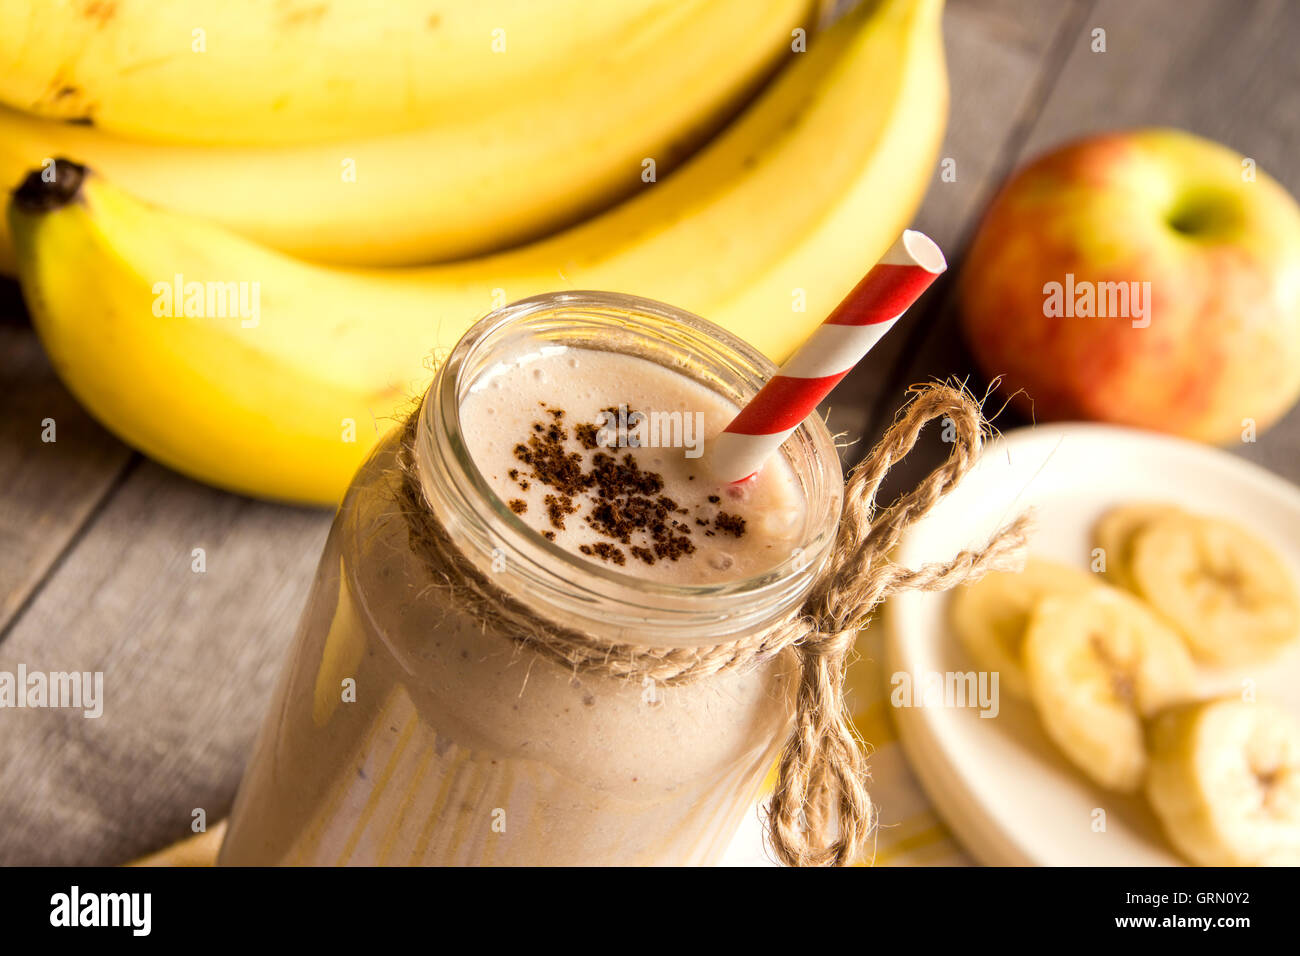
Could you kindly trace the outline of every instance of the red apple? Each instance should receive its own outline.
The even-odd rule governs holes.
[[[1300,210],[1286,190],[1247,159],[1225,147],[1179,130],[1152,129],[1091,137],[1059,148],[1017,172],[994,200],[980,226],[963,270],[960,293],[964,334],[985,374],[1002,377],[1008,391],[1022,390],[1015,403],[1039,420],[1082,418],[1156,429],[1210,442],[1237,440],[1253,425],[1261,430],[1282,415],[1300,395]]]

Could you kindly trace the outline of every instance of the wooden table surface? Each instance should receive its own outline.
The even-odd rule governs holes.
[[[0,670],[103,670],[106,712],[96,721],[65,710],[0,710],[0,863],[114,864],[188,834],[195,808],[214,822],[227,812],[312,576],[331,515],[244,499],[193,483],[134,453],[94,423],[55,378],[26,319],[16,286],[0,284]],[[984,386],[956,332],[952,288],[981,209],[1008,171],[1044,148],[1088,131],[1139,125],[1176,125],[1230,144],[1300,195],[1300,3],[1278,0],[951,0],[944,18],[953,103],[943,157],[956,161],[956,181],[934,179],[917,223],[946,249],[953,267],[917,310],[833,396],[831,424],[860,440],[845,452],[855,461],[893,417],[911,383],[953,376]],[[1300,482],[1300,412],[1294,411],[1256,443],[1232,451]],[[915,479],[927,453],[924,448],[900,471],[899,482]],[[1106,52],[1089,49],[1093,29],[1106,30]],[[41,441],[44,419],[56,420],[57,442]],[[206,571],[192,570],[195,548],[205,550]],[[1021,423],[1008,414],[998,423],[1005,428]]]

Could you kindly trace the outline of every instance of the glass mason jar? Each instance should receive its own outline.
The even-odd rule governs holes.
[[[560,665],[452,606],[410,547],[407,518],[395,504],[399,429],[394,429],[361,467],[335,519],[295,641],[234,808],[220,859],[223,864],[696,864],[717,861],[754,801],[792,721],[797,666],[789,649],[751,666],[727,669],[691,683],[658,687]],[[475,324],[441,365],[417,413],[414,458],[424,497],[457,546],[504,591],[546,618],[609,641],[659,647],[707,647],[768,630],[801,601],[827,556],[841,508],[843,481],[831,435],[815,415],[782,447],[806,505],[799,545],[780,565],[750,579],[686,586],[645,581],[563,550],[526,525],[489,487],[468,454],[459,416],[462,398],[485,370],[522,347],[573,346],[636,355],[692,378],[740,406],[776,371],[762,355],[716,326],[667,305],[622,295],[577,292],[538,296],[506,306]]]

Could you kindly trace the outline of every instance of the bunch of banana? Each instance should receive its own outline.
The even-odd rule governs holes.
[[[776,67],[794,57],[792,33],[813,28],[814,0],[621,0],[617,3],[429,0],[373,5],[347,0],[286,6],[249,0],[191,3],[0,0],[0,103],[0,166],[0,185],[11,189],[31,169],[59,156],[87,165],[142,199],[211,221],[289,254],[330,264],[416,265],[503,248],[570,224],[661,177],[734,113]],[[13,271],[9,236],[0,229],[0,267]],[[203,50],[190,49],[194,30],[204,38]]]
[[[228,489],[297,501],[335,503],[378,433],[430,380],[425,357],[452,344],[479,315],[508,300],[565,288],[595,288],[650,296],[689,309],[723,325],[777,359],[787,354],[856,283],[910,219],[930,179],[944,124],[947,93],[940,33],[941,0],[886,0],[854,10],[810,44],[727,129],[669,178],[610,211],[552,237],[503,253],[415,270],[342,269],[310,265],[264,248],[209,222],[151,207],[72,163],[30,176],[11,202],[10,216],[24,294],[53,365],[83,404],[127,442],[180,471]],[[545,173],[532,172],[531,187],[546,190]]]
[[[1257,663],[1275,656],[1300,639],[1300,595],[1282,560],[1259,538],[1231,522],[1191,514],[1166,505],[1137,504],[1115,509],[1103,516],[1095,531],[1096,545],[1106,550],[1108,575],[1140,596],[1177,628],[1196,657],[1207,664],[1223,666]]]
[[[624,58],[650,69],[639,92],[653,97],[660,77],[652,59],[691,55],[690,33],[699,28],[713,45],[712,67],[725,73],[736,67],[716,44],[743,40],[746,28],[790,38],[785,12],[774,24],[764,20],[780,11],[766,3],[710,3],[705,0],[629,0],[594,4],[584,0],[394,0],[381,4],[334,0],[267,3],[263,0],[189,0],[185,3],[132,0],[92,3],[81,0],[0,0],[0,102],[43,117],[91,122],[104,130],[148,141],[241,145],[314,142],[407,131],[498,109],[503,96],[516,96],[543,107],[549,91],[572,75],[597,85]]]

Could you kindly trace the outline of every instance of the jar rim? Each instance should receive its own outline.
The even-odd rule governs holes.
[[[789,556],[758,574],[707,584],[680,584],[646,579],[590,560],[546,538],[515,513],[495,491],[468,451],[460,415],[464,394],[479,377],[494,347],[502,346],[511,333],[560,335],[588,324],[593,335],[605,323],[620,336],[643,339],[666,356],[677,355],[676,371],[711,375],[714,384],[730,381],[740,405],[777,371],[776,366],[752,346],[711,322],[671,305],[632,295],[594,291],[568,291],[538,295],[513,302],[486,315],[468,330],[439,367],[419,413],[414,456],[428,500],[447,509],[458,544],[471,545],[481,558],[500,556],[560,614],[578,613],[601,629],[622,632],[635,627],[638,642],[655,643],[653,631],[663,630],[666,643],[682,647],[681,633],[689,630],[699,637],[686,643],[715,644],[716,635],[734,631],[739,618],[781,617],[807,591],[833,545],[843,497],[843,479],[833,439],[819,415],[805,420],[781,449],[800,483],[806,506],[805,532]]]

